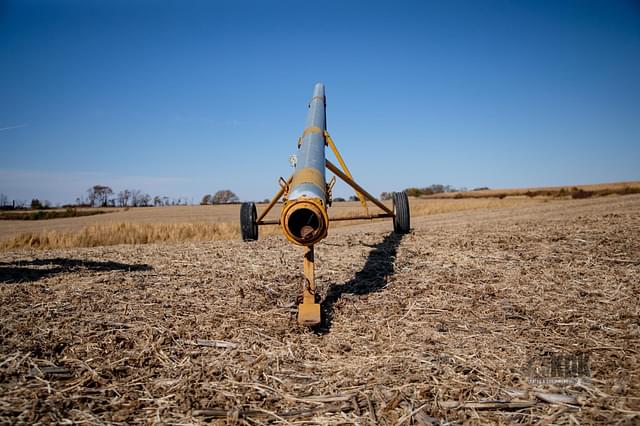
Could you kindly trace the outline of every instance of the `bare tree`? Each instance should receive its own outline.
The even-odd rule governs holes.
[[[104,185],[95,185],[87,190],[89,203],[93,206],[98,205],[103,207],[108,205],[109,196],[113,194],[113,190],[109,187]]]
[[[82,195],[79,197],[77,197],[75,201],[77,206],[83,206],[81,207],[90,206],[90,204],[88,200]]]
[[[139,198],[139,205],[145,207],[149,206],[151,201],[151,197],[149,194],[143,193],[145,194],[141,194]]]
[[[31,200],[30,208],[33,210],[43,209],[43,206],[39,199],[35,198]]]
[[[87,199],[88,203],[90,206],[94,206],[96,199],[97,196],[93,189],[94,188],[91,188],[87,190]]]
[[[212,195],[210,194],[205,194],[202,198],[201,202],[199,203],[202,205],[207,205],[212,204]]]
[[[140,199],[143,193],[139,190],[135,189],[134,190],[130,190],[131,203],[133,207],[137,207],[140,206]]]
[[[131,193],[129,190],[125,189],[125,190],[120,191],[117,196],[118,206],[123,207],[127,206],[131,197]]]
[[[4,206],[8,205],[8,198],[5,194],[1,193],[0,194],[0,207],[4,207]]]
[[[226,189],[224,190],[220,190],[216,192],[213,196],[212,201],[213,204],[224,204],[238,202],[239,200],[236,194],[230,190]]]

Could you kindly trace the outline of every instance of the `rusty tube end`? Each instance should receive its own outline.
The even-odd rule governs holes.
[[[328,221],[327,214],[320,199],[300,199],[286,203],[283,209],[281,219],[281,224],[285,235],[289,240],[298,245],[309,246],[318,242],[327,235]]]

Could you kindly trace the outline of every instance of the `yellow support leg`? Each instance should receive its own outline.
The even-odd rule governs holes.
[[[320,304],[316,303],[315,299],[316,295],[315,273],[314,256],[314,245],[309,246],[305,246],[304,261],[304,272],[305,278],[303,286],[302,302],[298,307],[298,323],[305,326],[314,326],[320,324],[321,318]]]
[[[339,163],[345,175],[348,176],[352,181],[353,179],[351,174],[335,144],[328,132],[325,130],[324,134],[327,145],[331,148]],[[362,193],[357,190],[355,192],[363,207],[367,216],[369,215],[368,208],[365,197]]]

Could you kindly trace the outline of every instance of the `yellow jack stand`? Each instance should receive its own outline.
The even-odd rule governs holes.
[[[314,326],[320,324],[321,320],[321,315],[320,304],[316,303],[316,289],[314,263],[314,245],[309,246],[305,246],[304,261],[304,274],[305,278],[303,283],[302,302],[298,306],[298,323],[304,326]]]

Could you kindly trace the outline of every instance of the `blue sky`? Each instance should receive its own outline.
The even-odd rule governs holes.
[[[277,177],[290,174],[289,158],[304,127],[308,99],[316,82],[326,83],[328,128],[357,180],[374,193],[436,183],[464,186],[509,187],[576,184],[640,179],[640,3],[629,1],[334,1],[311,2],[289,1],[0,1],[0,192],[17,199],[41,198],[57,202],[71,202],[93,184],[107,184],[115,190],[134,187],[154,195],[182,196],[197,201],[205,194],[229,187],[245,200],[269,198],[277,189]],[[347,187],[339,186],[337,195],[350,195]]]

